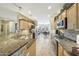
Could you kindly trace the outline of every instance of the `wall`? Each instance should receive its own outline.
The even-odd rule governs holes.
[[[8,21],[4,21],[0,20],[0,31],[0,35],[8,35],[10,31],[9,30],[9,22]],[[3,30],[2,32],[1,30],[2,28]]]
[[[9,29],[11,33],[14,33],[16,31],[15,26],[15,22],[11,21],[9,23]]]

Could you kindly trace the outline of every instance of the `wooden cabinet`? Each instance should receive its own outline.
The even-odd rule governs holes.
[[[70,56],[70,55],[65,49],[63,53],[64,55],[65,56]]]
[[[67,17],[67,12],[68,11],[64,10],[61,15],[62,16],[61,19],[64,20],[65,20],[65,17]]]
[[[18,18],[17,16],[18,20],[18,25],[19,29],[24,30],[30,29],[33,24],[35,27],[35,21],[19,13],[18,14]]]
[[[23,30],[28,29],[29,29],[29,22],[25,21],[24,19],[20,19],[19,22],[20,29],[25,29]]]
[[[79,30],[79,3],[77,4],[78,10],[77,9],[78,13],[78,15],[77,18],[78,16],[77,23],[77,27]]]
[[[68,24],[67,25],[68,29],[76,29],[76,25],[77,15],[77,9],[76,4],[72,5],[67,11],[67,18],[68,22],[67,20]]]
[[[58,56],[63,56],[63,51],[64,51],[62,46],[59,44],[58,45]]]
[[[36,42],[35,42],[31,45],[32,46],[28,48],[27,53],[28,56],[36,56]]]
[[[79,29],[79,3],[77,3],[73,4],[73,5],[62,12],[58,14],[57,19],[58,17],[57,21],[60,20],[64,20],[66,16],[67,18],[67,22],[66,26],[67,24],[67,29]]]
[[[58,43],[58,56],[70,56],[70,54],[64,49],[62,45]]]

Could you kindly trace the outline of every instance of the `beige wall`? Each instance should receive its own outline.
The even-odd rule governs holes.
[[[68,18],[67,22],[68,20],[68,26],[67,24],[68,28],[69,29],[76,29],[76,15],[77,17],[76,10],[76,4],[75,4],[67,10],[67,20]]]

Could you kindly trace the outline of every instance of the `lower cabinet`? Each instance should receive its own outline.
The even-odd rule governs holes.
[[[64,56],[70,56],[70,55],[65,49],[64,52]]]
[[[34,42],[27,50],[27,56],[36,56],[36,42]]]
[[[58,44],[58,53],[57,51],[58,55],[59,56],[70,56],[70,54],[63,48],[61,44]]]
[[[58,45],[58,56],[63,56],[63,51],[64,51],[62,46],[59,44]]]

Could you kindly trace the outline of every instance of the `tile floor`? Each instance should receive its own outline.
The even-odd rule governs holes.
[[[39,56],[55,56],[56,54],[55,49],[56,51],[54,44],[52,42],[51,36],[50,35],[46,35],[41,33],[38,37],[38,39],[36,41],[36,55]]]

